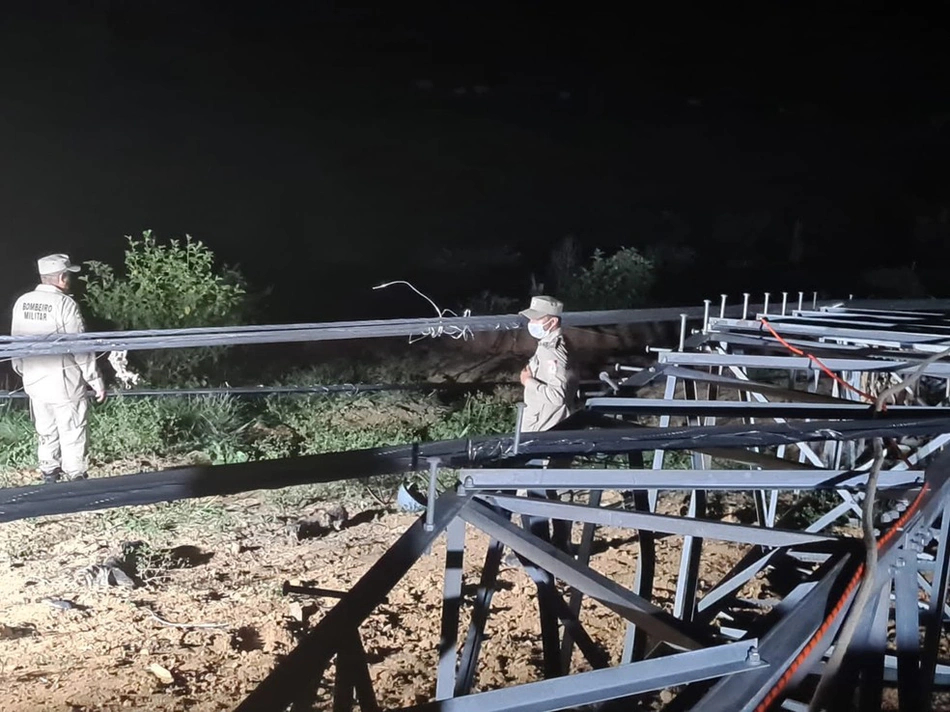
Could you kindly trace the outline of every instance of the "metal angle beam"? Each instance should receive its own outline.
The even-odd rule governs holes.
[[[779,395],[796,401],[812,403],[833,404],[849,403],[850,401],[822,394],[795,390],[780,386],[722,375],[669,364],[665,364],[655,369],[655,373],[671,376],[681,380],[711,384],[721,387],[732,388],[741,392],[755,392],[765,394]]]
[[[787,347],[779,343],[770,335],[728,331],[720,328],[715,331],[695,334],[684,342],[684,349],[694,351],[704,346],[720,347],[724,345],[733,347],[762,349],[782,353],[788,353]],[[872,350],[867,345],[819,342],[791,337],[783,340],[788,344],[800,348],[805,348],[817,355],[832,357],[847,358],[868,355]]]
[[[466,521],[512,549],[565,583],[600,602],[626,619],[634,621],[652,636],[681,648],[694,649],[713,642],[714,638],[708,629],[683,623],[663,610],[588,567],[579,565],[572,557],[550,544],[527,533],[485,506],[471,506],[459,514]]]
[[[585,489],[622,491],[636,489],[689,490],[832,489],[864,489],[868,473],[854,470],[723,470],[613,470],[549,469],[527,468],[523,469],[461,469],[459,475],[464,487],[469,490],[500,490],[516,488],[580,490]],[[923,470],[909,470],[881,471],[878,486],[883,489],[919,486],[923,481]]]
[[[750,526],[732,523],[605,508],[586,505],[505,495],[480,495],[479,498],[512,512],[620,528],[643,529],[665,534],[691,536],[741,543],[774,547],[792,546],[834,541],[834,537],[789,530]]]
[[[759,642],[754,639],[680,653],[606,669],[592,671],[404,708],[400,712],[547,712],[585,705],[590,705],[661,689],[679,686],[729,675],[741,675],[767,668],[766,663],[749,659],[749,652]]]
[[[589,398],[584,407],[603,413],[649,415],[666,414],[679,417],[756,418],[787,418],[843,420],[848,419],[861,420],[874,418],[883,420],[899,417],[946,417],[949,409],[938,406],[919,406],[891,405],[882,413],[877,413],[867,404],[842,401],[838,403],[766,402],[673,400],[609,396]]]
[[[875,315],[835,314],[824,312],[800,312],[796,310],[791,316],[767,316],[767,320],[774,325],[797,324],[818,327],[826,326],[835,329],[839,327],[859,329],[867,327],[876,330],[921,333],[941,334],[950,333],[950,326],[946,318],[941,319],[905,317],[899,318],[882,314]]]
[[[712,366],[771,369],[809,372],[818,368],[810,358],[798,356],[776,356],[740,354],[723,354],[696,352],[671,352],[658,353],[658,363],[686,366]],[[899,372],[913,371],[920,366],[920,359],[906,359],[833,358],[822,360],[825,366],[835,372],[847,371],[870,372]],[[924,374],[944,378],[950,377],[950,363],[938,362],[926,365]]]
[[[830,325],[811,325],[787,321],[779,324],[781,334],[812,335],[817,337],[839,339],[845,341],[870,342],[886,344],[924,344],[939,345],[950,344],[950,334],[925,334],[913,332],[883,329],[837,327]],[[747,329],[754,332],[767,331],[762,323],[757,321],[723,319],[725,320],[711,320],[710,329],[714,330],[720,326],[729,329]]]

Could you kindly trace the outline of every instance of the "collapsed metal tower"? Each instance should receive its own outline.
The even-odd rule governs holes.
[[[799,294],[799,309],[752,312],[744,305],[740,318],[704,316],[702,328],[644,369],[620,366],[604,376],[605,390],[555,430],[304,458],[90,480],[57,488],[27,487],[0,491],[0,521],[320,481],[430,468],[427,510],[310,631],[237,710],[311,710],[318,685],[333,668],[333,710],[378,710],[359,627],[419,558],[444,534],[446,553],[438,667],[434,674],[435,699],[413,710],[544,710],[647,703],[662,710],[881,709],[885,688],[896,687],[900,710],[934,709],[934,690],[950,685],[950,667],[943,665],[950,524],[950,456],[939,452],[950,436],[950,361],[942,360],[950,343],[950,311],[915,305],[886,309],[850,304],[804,306]],[[512,549],[536,587],[543,654],[543,679],[497,690],[473,692],[505,549]],[[601,526],[627,528],[636,533],[640,552],[631,581],[610,580],[590,566],[593,543]],[[585,596],[615,612],[624,643],[621,659],[611,660],[585,630],[579,614]],[[674,601],[664,606],[655,588],[658,542],[669,536],[682,537]],[[703,588],[698,580],[704,549],[712,539],[744,546],[744,555],[725,575]],[[462,598],[467,525],[483,532],[491,539],[471,605]],[[725,493],[740,493],[754,502],[754,523],[718,522],[709,510],[713,499]],[[689,500],[685,517],[658,513],[659,494],[677,491]],[[768,599],[752,600],[742,592],[747,583],[766,574],[774,579]],[[436,496],[434,482],[440,467],[458,471],[458,490]],[[581,523],[581,538],[567,547],[551,522]],[[644,388],[663,384],[663,398],[644,398]],[[583,671],[570,667],[575,647],[586,661]],[[459,629],[462,605],[470,605],[468,629]],[[667,689],[666,702],[645,694]]]
[[[950,684],[950,668],[938,663],[948,610],[946,603],[950,486],[950,458],[934,456],[950,436],[946,413],[950,365],[932,357],[950,346],[950,322],[943,312],[858,310],[835,306],[748,319],[712,318],[677,351],[661,352],[653,367],[629,370],[604,393],[554,432],[471,446],[459,474],[459,489],[428,501],[428,510],[237,710],[309,709],[320,672],[335,664],[334,709],[377,709],[358,626],[439,535],[447,536],[443,607],[434,700],[412,710],[550,710],[635,702],[645,693],[665,689],[677,693],[666,705],[653,698],[653,710],[881,709],[884,688],[896,684],[900,710],[933,709],[934,689]],[[512,548],[536,586],[545,679],[498,690],[472,693],[504,549]],[[626,527],[638,533],[640,552],[633,581],[611,581],[589,565],[598,526]],[[585,595],[614,611],[626,629],[622,658],[611,662],[584,629],[578,614]],[[466,631],[459,630],[467,523],[491,537]],[[660,606],[654,588],[657,541],[670,535],[683,537],[673,606]],[[700,593],[698,577],[704,544],[712,540],[743,544],[746,554],[727,574]],[[754,524],[726,523],[705,517],[710,496],[727,491],[750,493],[757,513]],[[768,570],[784,582],[769,601],[750,601],[740,595],[744,584]],[[659,492],[680,491],[690,498],[687,517],[656,513]],[[584,524],[581,539],[569,546],[549,535],[548,520]],[[626,457],[627,467],[568,466],[591,454]],[[873,513],[872,549],[855,532],[867,510]],[[663,399],[642,398],[639,392],[656,381],[665,385]],[[676,450],[689,453],[688,470],[665,466]],[[897,397],[875,404],[884,389],[913,374],[916,380],[890,389]],[[569,669],[575,645],[586,660],[586,673]],[[864,500],[871,471],[878,480],[871,509]],[[564,598],[554,582],[566,583],[571,593]],[[610,491],[621,493],[620,501],[607,504]],[[849,641],[842,641],[842,627],[850,623]],[[658,426],[648,427],[643,418],[659,418]],[[878,457],[874,438],[884,440]]]

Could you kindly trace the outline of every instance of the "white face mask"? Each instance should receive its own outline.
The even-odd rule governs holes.
[[[529,322],[527,327],[530,335],[539,340],[543,338],[547,333],[543,326],[539,323],[533,322]]]

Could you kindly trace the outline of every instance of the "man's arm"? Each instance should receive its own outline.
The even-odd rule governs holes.
[[[105,400],[105,384],[98,367],[95,353],[90,353],[73,354],[73,358],[79,367],[83,378],[96,395],[97,401],[101,402]],[[63,317],[63,328],[66,333],[82,333],[86,331],[83,319],[77,304],[71,299],[67,299],[64,306]]]
[[[525,388],[525,402],[530,408],[545,404],[559,406],[565,403],[568,383],[566,364],[555,356],[550,356],[541,360],[538,367],[536,376],[527,375],[522,381]]]

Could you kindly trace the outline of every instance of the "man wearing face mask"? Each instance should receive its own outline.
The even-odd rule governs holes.
[[[537,432],[550,429],[571,415],[575,400],[568,360],[568,354],[561,327],[562,302],[550,296],[537,296],[532,298],[529,308],[519,313],[528,319],[528,332],[539,341],[535,353],[521,373],[520,379],[524,389],[524,407],[521,432]],[[566,552],[570,551],[570,526],[568,522],[530,515],[522,515],[523,526],[533,534]],[[532,490],[526,492],[530,497],[558,499],[557,491]],[[571,459],[566,460],[534,461],[545,466],[568,467]],[[509,566],[517,565],[518,560],[514,552],[510,552],[503,561]],[[526,494],[522,489],[519,494]]]
[[[551,296],[537,296],[532,298],[529,308],[519,313],[528,319],[528,331],[538,342],[535,354],[521,373],[520,379],[523,386],[525,406],[521,432],[535,432],[547,430],[569,416],[573,407],[574,395],[570,384],[567,347],[561,329],[561,316],[564,304]]]
[[[12,366],[24,383],[24,389],[29,397],[32,417],[38,437],[38,456],[40,469],[44,482],[55,482],[61,478],[68,480],[84,479],[86,475],[87,431],[87,411],[86,386],[94,391],[97,402],[104,402],[106,395],[105,386],[97,366],[95,353],[39,356],[13,359]],[[37,264],[41,283],[16,301],[12,315],[12,335],[50,336],[55,334],[82,333],[85,329],[78,305],[69,294],[72,276],[80,267],[72,264],[66,254],[54,254],[39,259]]]

